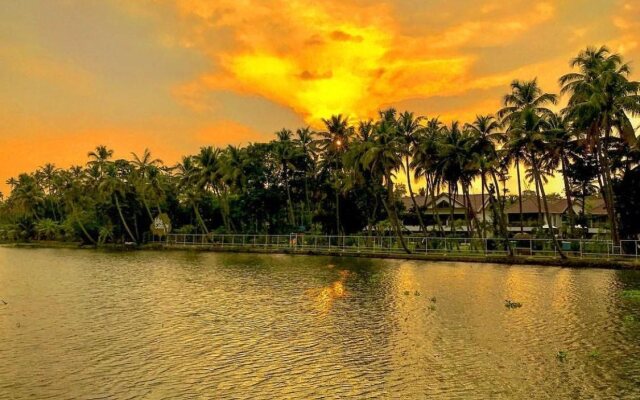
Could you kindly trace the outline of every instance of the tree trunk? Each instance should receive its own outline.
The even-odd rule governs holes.
[[[81,230],[86,237],[92,244],[97,245],[96,241],[93,239],[86,229],[84,225],[80,219],[76,217],[75,219],[79,226]],[[77,215],[75,208],[75,207],[71,201],[70,203],[72,210],[74,216]]]
[[[444,235],[444,228],[442,225],[439,213],[438,214],[437,209],[435,201],[436,196],[435,189],[435,180],[433,179],[432,178],[430,186],[431,190],[431,206],[434,219],[436,223],[438,230],[442,233],[440,234]],[[429,179],[428,175],[426,179]]]
[[[544,210],[546,215],[547,223],[550,231],[554,246],[559,255],[562,259],[566,259],[566,255],[565,255],[553,230],[553,225],[544,188],[538,167],[537,162],[535,155],[532,154],[531,157],[532,165],[535,179],[538,185],[542,198],[542,202],[544,206]]]
[[[619,241],[619,234],[617,228],[617,224],[613,192],[612,187],[612,182],[609,159],[608,152],[606,149],[607,142],[604,146],[598,145],[599,149],[598,153],[602,152],[600,159],[600,168],[603,182],[603,196],[607,210],[611,232],[611,239],[616,246]]]
[[[130,229],[124,217],[119,201],[117,193],[114,193],[113,197],[114,196],[116,207],[122,223],[125,229],[132,240],[133,242],[137,242],[137,240]]]
[[[293,207],[288,178],[288,169],[285,164],[283,166],[285,186],[287,197],[288,212],[289,218],[289,223],[293,226],[295,226],[295,213]]]
[[[500,227],[502,232],[502,236],[505,241],[505,249],[507,250],[509,257],[513,256],[513,250],[509,241],[506,219],[505,209],[505,204],[500,193],[498,181],[497,177],[494,171],[492,171],[492,178],[494,182],[496,196],[499,204],[499,209],[496,215],[499,216],[500,222]]]
[[[449,228],[450,226],[450,233],[453,235],[451,236],[455,235],[456,231],[455,227],[454,216],[455,215],[454,210],[455,209],[453,195],[453,190],[451,182],[449,182],[448,185],[448,195],[449,199],[450,215]]]
[[[196,216],[198,222],[203,230],[208,237],[209,233],[209,232],[205,225],[200,213],[195,203],[192,203],[192,207]]]
[[[406,155],[406,168],[408,188],[412,202],[414,206],[422,232],[426,237],[427,231],[424,222],[422,218],[421,211],[415,199],[414,192],[413,194],[411,182],[410,171],[409,157]]]
[[[337,169],[336,171],[334,179],[335,188],[334,186],[335,193],[336,213],[336,231],[338,235],[339,235],[341,231],[340,224],[340,216],[339,197],[338,182]]]
[[[573,209],[573,203],[570,185],[566,170],[568,162],[564,153],[561,157],[561,167],[562,171],[566,197],[570,228],[569,229],[569,233],[573,236],[575,225],[575,213]]]
[[[485,199],[485,182],[486,180],[484,168],[481,173],[481,198],[482,206],[481,204],[482,210],[482,226],[480,229],[481,234],[481,238],[486,238],[486,222]]]
[[[519,210],[520,224],[520,233],[524,233],[523,209],[522,197],[521,186],[520,167],[520,163],[519,158],[516,158],[517,181],[518,193]]]
[[[387,185],[387,201],[382,201],[385,207],[397,234],[403,248],[408,254],[412,254],[408,247],[406,243],[403,235],[402,230],[397,213],[393,196],[393,184],[390,172],[387,172],[385,177]]]

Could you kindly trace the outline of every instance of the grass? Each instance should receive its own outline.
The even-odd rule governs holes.
[[[640,300],[640,289],[632,289],[628,290],[624,290],[622,293],[622,297],[627,299],[636,300]]]

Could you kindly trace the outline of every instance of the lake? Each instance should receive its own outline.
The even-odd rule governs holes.
[[[640,288],[640,272],[485,264],[168,251],[109,252],[85,250],[0,248],[0,398],[114,398],[253,398],[400,398],[521,399],[544,398],[640,398],[640,299],[627,291]],[[521,303],[521,307],[505,307],[505,300]]]

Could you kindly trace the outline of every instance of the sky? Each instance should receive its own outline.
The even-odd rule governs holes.
[[[496,112],[513,79],[537,79],[547,92],[558,92],[557,77],[569,71],[569,60],[588,45],[607,45],[634,65],[640,64],[640,4],[639,0],[484,1],[474,0],[315,0],[7,0],[2,2],[0,16],[0,191],[9,191],[4,180],[50,161],[60,167],[86,163],[86,154],[100,143],[115,149],[115,157],[130,157],[130,152],[142,153],[146,147],[170,165],[178,161],[181,155],[195,153],[203,145],[221,146],[271,140],[274,132],[284,127],[292,129],[308,125],[321,129],[321,118],[340,113],[355,121],[373,116],[382,108],[391,107],[445,120],[471,121],[475,115]]]

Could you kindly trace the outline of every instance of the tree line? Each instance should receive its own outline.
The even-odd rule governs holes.
[[[0,240],[56,239],[79,240],[93,244],[128,241],[141,242],[156,214],[168,213],[177,232],[282,233],[298,231],[346,234],[383,227],[396,233],[402,246],[409,252],[403,236],[403,208],[401,199],[406,193],[411,199],[420,229],[426,235],[425,213],[432,213],[440,232],[444,232],[438,214],[426,204],[418,204],[417,193],[432,197],[443,192],[468,204],[472,185],[478,186],[493,218],[490,227],[469,206],[465,207],[465,224],[472,237],[508,236],[505,208],[509,203],[506,190],[500,190],[500,183],[512,178],[509,171],[515,171],[521,210],[523,180],[532,183],[546,224],[552,227],[546,183],[550,177],[561,173],[571,226],[581,217],[573,212],[575,200],[601,195],[606,207],[612,241],[637,235],[640,173],[640,148],[630,117],[640,114],[640,82],[630,80],[630,67],[622,58],[605,47],[585,49],[569,62],[573,70],[559,78],[560,95],[569,97],[564,108],[554,112],[560,96],[543,91],[536,79],[528,81],[514,80],[503,100],[503,107],[491,115],[480,115],[467,123],[455,121],[448,123],[393,109],[382,110],[375,119],[353,122],[339,114],[323,120],[323,129],[315,131],[309,127],[279,130],[271,142],[221,148],[206,146],[169,167],[146,150],[127,159],[113,159],[113,150],[101,145],[89,153],[86,165],[60,169],[51,164],[7,180],[12,192],[0,201]],[[403,171],[407,181],[399,182],[399,171]],[[548,232],[560,252],[556,236]]]

